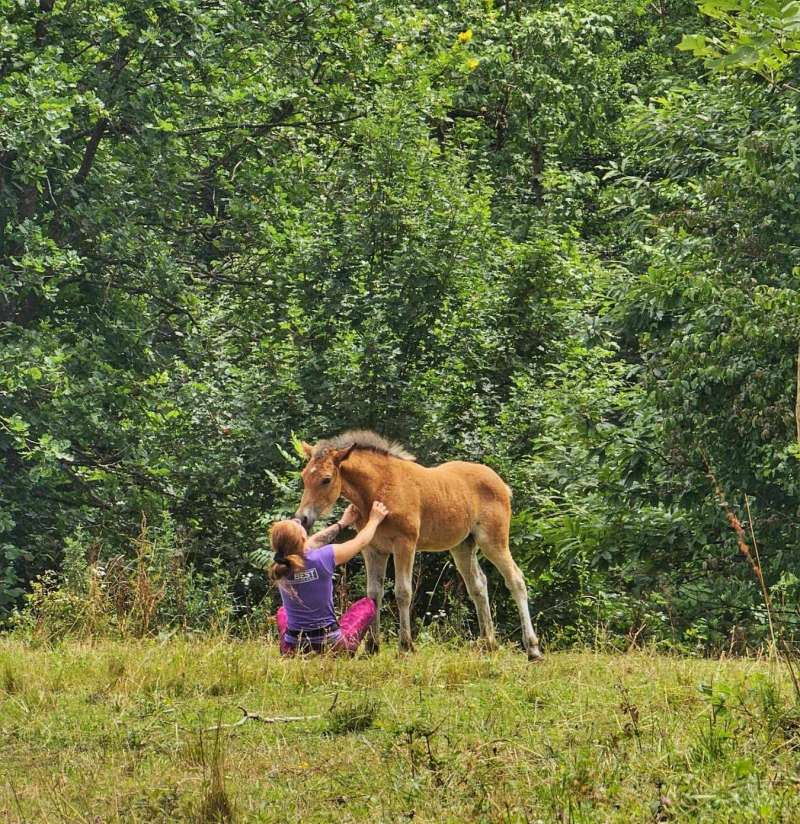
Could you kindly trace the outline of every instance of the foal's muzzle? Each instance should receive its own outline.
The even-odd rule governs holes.
[[[316,520],[317,514],[312,508],[308,507],[302,510],[298,510],[295,514],[295,519],[299,521],[302,527],[307,530],[311,528]]]

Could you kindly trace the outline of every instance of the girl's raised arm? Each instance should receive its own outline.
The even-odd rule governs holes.
[[[355,538],[343,543],[334,545],[334,558],[337,565],[348,561],[370,543],[378,526],[388,514],[388,510],[382,502],[376,500],[372,506],[368,522]]]
[[[358,515],[358,510],[354,505],[350,504],[343,514],[341,519],[337,522],[307,538],[307,544],[308,548],[313,549],[317,549],[329,543],[344,529],[354,523]]]

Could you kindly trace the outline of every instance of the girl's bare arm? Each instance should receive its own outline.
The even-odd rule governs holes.
[[[378,526],[388,514],[388,510],[382,502],[374,501],[368,522],[355,538],[343,543],[334,546],[334,556],[336,564],[342,564],[348,561],[370,543]]]
[[[345,511],[340,521],[329,526],[321,530],[308,538],[307,543],[308,548],[313,549],[317,549],[330,543],[344,529],[352,524],[357,519],[358,511],[351,503]]]

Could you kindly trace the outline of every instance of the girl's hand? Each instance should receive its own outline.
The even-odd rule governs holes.
[[[383,502],[375,500],[372,507],[369,520],[376,525],[381,523],[386,518],[389,513],[388,509]]]
[[[343,528],[349,527],[351,525],[356,521],[360,513],[356,506],[351,503],[344,512],[339,522]]]

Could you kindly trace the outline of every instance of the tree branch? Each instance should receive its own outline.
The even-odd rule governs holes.
[[[74,178],[74,183],[81,186],[86,180],[91,170],[101,140],[108,126],[109,122],[106,118],[102,118],[97,123],[93,129],[87,143],[82,162],[80,167]]]

